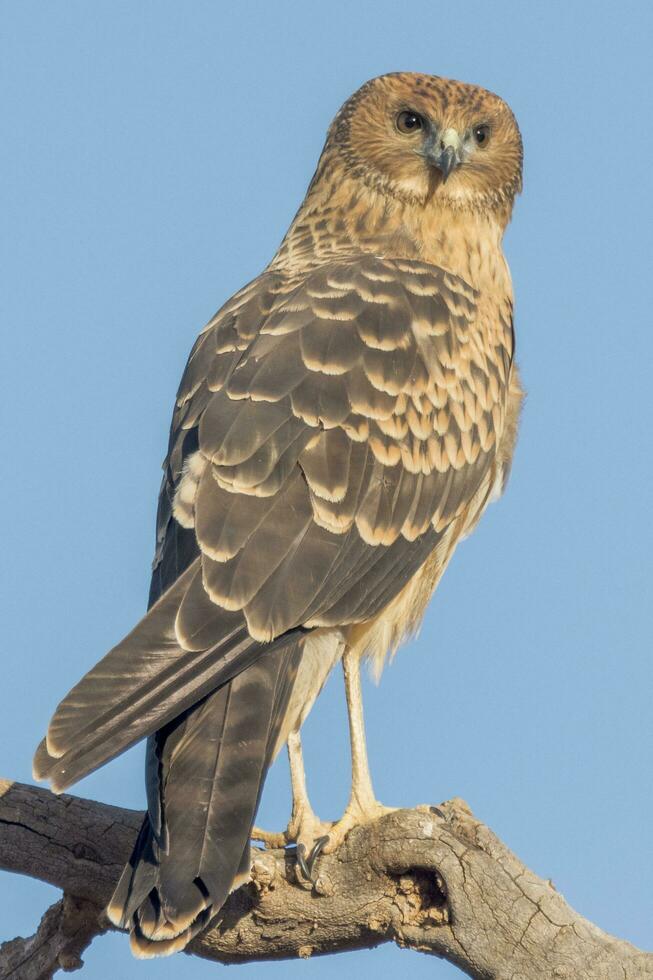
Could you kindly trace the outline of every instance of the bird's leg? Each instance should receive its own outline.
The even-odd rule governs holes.
[[[314,861],[327,839],[326,833],[330,826],[321,822],[313,810],[307,792],[305,771],[300,734],[298,730],[288,736],[288,752],[290,768],[292,792],[292,814],[287,830],[288,841],[295,841],[297,850],[297,862],[305,879],[312,880]]]
[[[298,730],[290,733],[287,744],[292,790],[292,809],[291,816],[287,829],[281,833],[273,833],[254,827],[251,835],[253,840],[260,841],[271,847],[283,847],[290,843],[297,843],[299,861],[303,871],[307,872],[306,861],[310,861],[310,854],[316,841],[322,837],[328,829],[328,825],[323,824],[315,814],[312,808],[308,797],[300,734]],[[310,877],[310,870],[305,876]]]
[[[371,807],[378,805],[373,790],[367,752],[360,673],[360,658],[346,651],[343,657],[343,667],[350,736],[352,771],[351,797],[348,809],[354,808],[364,812]]]
[[[322,826],[312,808],[307,792],[305,771],[300,733],[296,731],[290,734],[288,740],[288,752],[290,768],[292,795],[292,813],[288,828],[289,839],[297,841],[310,824]]]
[[[367,754],[360,675],[360,657],[348,651],[342,657],[349,725],[352,769],[350,800],[342,817],[334,823],[322,823],[314,812],[308,798],[300,735],[298,731],[292,732],[287,740],[293,800],[291,817],[286,832],[276,834],[253,828],[252,839],[264,842],[268,847],[280,847],[296,842],[298,863],[305,878],[312,879],[314,863],[320,853],[328,853],[336,850],[353,827],[372,821],[392,810],[377,801],[373,790]]]
[[[352,768],[352,777],[350,799],[343,816],[328,829],[329,840],[320,849],[326,853],[336,850],[347,834],[355,826],[369,822],[392,810],[377,801],[373,790],[369,767],[366,744],[360,674],[360,657],[348,650],[342,657],[349,722]]]

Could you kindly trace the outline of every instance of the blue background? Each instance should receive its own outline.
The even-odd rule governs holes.
[[[330,120],[346,97],[368,77],[397,69],[432,72],[482,84],[507,98],[521,123],[526,149],[525,190],[505,242],[516,288],[518,351],[528,395],[510,490],[458,552],[429,610],[419,639],[405,646],[378,686],[366,683],[369,744],[378,795],[386,803],[407,805],[459,795],[541,875],[551,878],[574,907],[606,929],[643,946],[652,946],[651,749],[651,261],[652,133],[649,4],[433,2],[223,3],[214,2],[3,2],[0,27],[2,423],[3,679],[0,691],[0,775],[30,781],[31,755],[55,704],[79,676],[141,616],[146,600],[156,498],[173,397],[190,345],[212,312],[270,259],[304,193]],[[305,730],[311,792],[318,813],[335,817],[345,805],[349,775],[341,676],[332,678]],[[459,977],[447,963],[386,947],[336,958],[241,967],[238,977],[325,977],[374,971],[375,977]],[[209,977],[220,967],[191,958],[135,963],[124,937],[113,934],[96,941],[86,955],[87,978]],[[1,875],[0,921],[5,938],[31,933],[57,891],[31,880]],[[78,785],[79,794],[138,808],[144,805],[141,746]],[[259,821],[281,827],[289,807],[284,760],[270,776]]]

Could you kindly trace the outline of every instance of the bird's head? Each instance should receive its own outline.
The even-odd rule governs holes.
[[[342,107],[330,128],[326,147],[340,156],[349,177],[363,182],[381,193],[423,205],[436,201],[462,209],[510,209],[515,196],[521,190],[522,144],[519,129],[511,110],[503,100],[485,89],[440,77],[414,73],[396,73],[378,77],[364,84]]]

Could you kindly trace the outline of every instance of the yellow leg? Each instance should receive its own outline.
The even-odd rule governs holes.
[[[366,743],[360,675],[360,657],[347,651],[342,658],[349,723],[352,770],[352,777],[350,799],[342,818],[328,829],[329,839],[323,849],[326,854],[337,849],[349,831],[355,826],[372,821],[393,809],[384,806],[377,801],[373,790],[369,766]]]
[[[309,854],[315,841],[328,835],[328,841],[323,845],[318,845],[318,852],[328,853],[336,850],[353,827],[372,821],[393,810],[376,801],[371,779],[366,744],[360,674],[360,657],[346,651],[342,658],[349,723],[352,774],[350,798],[343,816],[334,823],[321,822],[312,809],[308,797],[299,730],[290,734],[288,741],[288,750],[293,798],[291,819],[286,830],[279,834],[270,833],[254,827],[252,839],[263,842],[270,847],[281,847],[293,842],[304,846],[305,852]]]
[[[292,813],[287,829],[280,833],[273,833],[254,827],[251,835],[253,840],[262,842],[271,848],[282,847],[290,843],[302,843],[309,852],[315,839],[328,831],[328,825],[322,823],[313,811],[308,797],[300,734],[298,730],[289,735],[287,745],[291,779],[292,797]]]

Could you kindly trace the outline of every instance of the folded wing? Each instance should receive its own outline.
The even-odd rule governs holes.
[[[324,267],[296,283],[268,273],[239,293],[207,326],[194,347],[178,395],[159,506],[158,544],[149,614],[62,700],[35,761],[35,772],[60,790],[159,727],[256,660],[271,642],[297,629],[361,622],[377,614],[401,589],[433,549],[441,532],[468,506],[491,469],[504,421],[513,342],[509,314],[491,324],[480,321],[475,292],[463,281],[438,268],[411,261],[383,260],[369,256]]]

